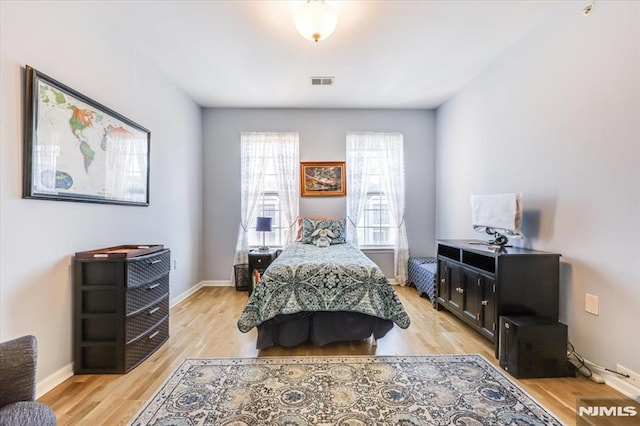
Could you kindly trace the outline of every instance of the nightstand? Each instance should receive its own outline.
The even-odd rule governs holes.
[[[270,249],[266,251],[252,250],[248,252],[249,271],[251,278],[251,284],[249,288],[249,295],[251,295],[253,288],[257,284],[259,277],[264,271],[278,256],[282,250],[278,249]]]

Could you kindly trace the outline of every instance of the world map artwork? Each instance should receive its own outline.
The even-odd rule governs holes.
[[[33,154],[33,180],[34,192],[42,194],[66,194],[98,199],[138,202],[145,202],[147,198],[147,182],[148,140],[147,133],[130,126],[118,119],[95,108],[79,99],[60,90],[43,80],[39,80],[37,86],[38,103],[37,140]]]

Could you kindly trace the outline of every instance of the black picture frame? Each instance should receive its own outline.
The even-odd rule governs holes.
[[[141,206],[149,206],[150,140],[150,131],[103,105],[31,67],[25,65],[25,113],[23,175],[23,198]]]

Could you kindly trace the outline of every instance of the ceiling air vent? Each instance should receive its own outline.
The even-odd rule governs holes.
[[[333,85],[335,78],[336,77],[310,77],[311,83],[311,85],[316,86],[328,86]]]

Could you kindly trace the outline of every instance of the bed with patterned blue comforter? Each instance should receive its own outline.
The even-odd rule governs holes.
[[[378,266],[354,246],[348,243],[319,248],[312,244],[292,243],[282,253],[266,270],[251,295],[237,323],[239,331],[246,332],[257,326],[259,331],[258,348],[273,345],[293,346],[307,340],[320,345],[336,341],[364,338],[373,334],[375,338],[382,337],[395,323],[401,328],[408,328],[410,320],[393,288]],[[352,325],[353,330],[347,330]]]

